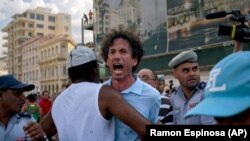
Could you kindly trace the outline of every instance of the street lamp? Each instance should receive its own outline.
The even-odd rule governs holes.
[[[140,37],[140,29],[141,17],[139,15],[137,18],[138,27],[139,31],[138,29],[138,34]]]
[[[84,21],[83,22],[84,18],[84,12],[83,15],[81,19],[81,24],[82,38],[82,45],[84,45],[84,27],[83,23]]]

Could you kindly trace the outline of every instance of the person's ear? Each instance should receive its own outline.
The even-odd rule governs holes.
[[[176,71],[174,70],[172,70],[172,73],[175,78],[178,79],[178,76]]]

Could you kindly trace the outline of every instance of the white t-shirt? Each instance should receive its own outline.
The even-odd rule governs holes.
[[[57,129],[58,135],[60,141],[110,141],[114,140],[114,122],[113,117],[111,120],[107,120],[101,115],[98,104],[98,97],[100,89],[103,84],[99,84],[87,82],[82,82],[80,83],[72,84],[58,96],[53,104],[52,109],[52,116]]]

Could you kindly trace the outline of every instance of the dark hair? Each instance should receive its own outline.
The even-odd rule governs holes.
[[[43,96],[45,92],[50,93],[48,90],[44,90],[42,93]]]
[[[130,45],[132,52],[132,58],[135,59],[136,57],[138,62],[137,65],[133,67],[132,72],[136,72],[135,71],[138,66],[143,55],[143,51],[142,44],[139,38],[135,33],[128,29],[126,29],[122,26],[118,26],[118,29],[116,28],[111,29],[111,31],[105,35],[103,39],[100,44],[101,48],[101,55],[103,58],[105,62],[107,62],[108,56],[109,47],[113,45],[114,40],[118,38],[121,38],[128,41]]]
[[[27,97],[27,99],[31,102],[35,102],[36,101],[36,97],[35,94],[29,94]]]
[[[93,79],[99,79],[99,73],[95,73],[94,70],[95,68],[97,72],[98,71],[97,68],[98,68],[98,64],[96,60],[77,66],[68,68],[68,75],[72,82],[76,81],[77,80],[86,80],[91,82],[95,80]],[[97,75],[98,76],[93,76],[93,75]]]

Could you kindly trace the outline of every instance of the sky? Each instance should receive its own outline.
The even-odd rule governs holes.
[[[21,13],[22,13],[28,9],[34,9],[39,6],[40,7],[52,8],[52,13],[56,14],[57,13],[64,13],[69,14],[71,15],[72,35],[73,40],[77,43],[81,42],[81,20],[83,13],[88,13],[90,9],[93,9],[93,0],[0,0],[0,30],[13,20],[11,18],[14,14]],[[84,37],[85,43],[91,41],[93,41],[93,36],[92,31],[85,31],[84,33]],[[2,55],[2,51],[7,49],[2,47],[3,42],[4,43],[8,41],[2,39],[3,35],[7,35],[1,31],[0,32],[0,58]]]

